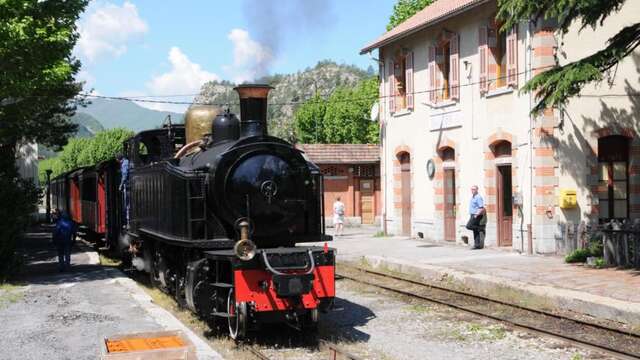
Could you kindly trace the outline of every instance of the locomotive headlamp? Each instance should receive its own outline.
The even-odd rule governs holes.
[[[256,254],[256,246],[254,242],[249,239],[249,228],[250,224],[247,220],[242,220],[238,225],[240,232],[240,239],[234,246],[234,252],[236,256],[240,259],[244,261],[248,261],[254,258]]]
[[[256,246],[254,242],[248,239],[244,240],[241,240],[236,243],[234,247],[234,252],[237,257],[243,261],[247,261],[251,260],[255,257],[256,253]]]

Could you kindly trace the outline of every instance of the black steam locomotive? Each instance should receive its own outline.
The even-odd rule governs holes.
[[[335,250],[328,247],[302,246],[295,244],[332,240],[324,232],[322,175],[317,167],[306,159],[303,153],[288,142],[267,134],[267,97],[270,87],[262,85],[243,85],[236,88],[240,96],[241,120],[228,111],[218,113],[212,121],[202,117],[200,124],[208,124],[209,134],[193,141],[185,141],[185,127],[168,125],[162,128],[140,132],[125,143],[125,150],[131,165],[128,190],[130,215],[125,219],[127,205],[114,184],[118,184],[114,162],[107,162],[92,168],[84,168],[62,175],[52,182],[53,205],[69,210],[75,220],[81,222],[94,237],[105,239],[130,254],[133,265],[149,273],[154,285],[171,294],[181,303],[208,320],[226,320],[231,338],[238,339],[264,322],[285,322],[297,328],[313,329],[317,324],[319,310],[327,310],[334,298]],[[84,178],[94,180],[85,184]]]

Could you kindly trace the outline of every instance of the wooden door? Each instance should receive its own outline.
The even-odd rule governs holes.
[[[402,209],[401,207],[402,215],[402,235],[411,236],[411,188],[410,155],[406,153],[402,155],[400,160],[401,164],[401,189]]]
[[[78,224],[82,223],[81,200],[81,196],[79,180],[76,178],[71,180],[70,185],[70,215],[72,219]]]
[[[369,179],[366,180],[362,179],[360,181],[360,205],[362,221],[363,224],[373,224],[375,216],[374,191],[374,181]]]
[[[96,201],[97,213],[96,232],[101,233],[106,233],[106,196],[105,179],[105,175],[98,173],[97,176],[98,181],[97,186],[97,194]]]
[[[444,239],[447,241],[455,241],[456,232],[455,228],[456,214],[455,203],[456,205],[455,188],[455,169],[445,169],[444,172]]]
[[[497,218],[498,242],[498,246],[512,246],[512,211],[513,207],[512,200],[512,174],[510,165],[497,166]]]

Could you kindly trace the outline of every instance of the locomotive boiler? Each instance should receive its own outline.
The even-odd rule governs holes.
[[[322,175],[317,167],[306,159],[303,153],[285,140],[267,135],[267,98],[270,87],[265,85],[242,85],[235,88],[240,98],[240,118],[228,111],[198,109],[198,127],[210,117],[210,133],[200,138],[184,139],[185,127],[171,126],[141,132],[126,142],[126,151],[131,165],[129,182],[130,212],[123,249],[131,253],[133,264],[148,272],[153,283],[205,319],[226,321],[231,337],[237,339],[266,322],[285,322],[297,328],[312,329],[317,325],[319,310],[329,309],[335,295],[334,281],[335,251],[328,247],[302,246],[307,242],[320,242],[332,240],[324,232]],[[190,114],[187,114],[186,134],[190,133]]]

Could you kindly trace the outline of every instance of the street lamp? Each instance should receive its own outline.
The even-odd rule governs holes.
[[[46,222],[49,223],[51,222],[51,209],[50,188],[50,178],[52,171],[51,169],[47,169],[45,170],[46,176],[46,182],[47,186],[46,191]]]

